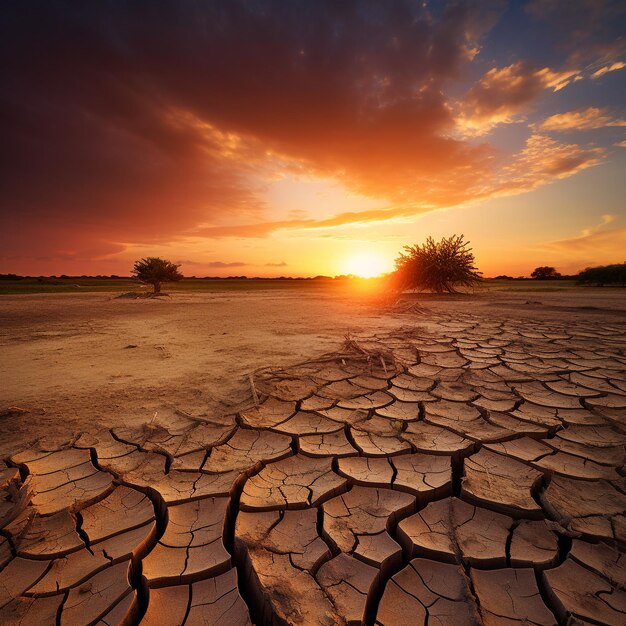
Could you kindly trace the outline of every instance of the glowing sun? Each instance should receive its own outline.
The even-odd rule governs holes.
[[[342,272],[346,274],[351,274],[365,278],[375,277],[387,272],[391,271],[392,268],[389,260],[373,251],[368,251],[355,254],[347,258],[343,264]]]

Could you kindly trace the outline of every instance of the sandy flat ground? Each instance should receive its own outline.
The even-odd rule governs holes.
[[[177,293],[167,300],[120,300],[107,293],[5,296],[0,299],[0,412],[0,454],[5,455],[37,440],[63,440],[82,430],[146,422],[157,415],[160,420],[177,411],[214,418],[233,411],[251,401],[249,374],[263,366],[285,366],[339,349],[346,333],[369,334],[417,324],[429,326],[429,311],[469,312],[492,317],[599,321],[626,321],[626,291],[582,289],[564,292],[499,292],[457,297],[421,297],[425,311],[408,313],[391,312],[365,298],[331,289],[297,292],[292,289],[231,293]],[[24,411],[6,411],[14,406]]]

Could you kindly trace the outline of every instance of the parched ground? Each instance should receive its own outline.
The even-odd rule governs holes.
[[[618,299],[593,303],[561,299],[558,293],[427,301],[425,308],[404,313],[377,313],[363,303],[329,297],[320,301],[272,294],[273,302],[250,298],[249,321],[272,347],[245,355],[244,367],[222,356],[225,369],[238,375],[237,410],[158,412],[149,419],[115,417],[81,421],[78,416],[47,437],[33,425],[31,444],[21,434],[14,441],[3,440],[7,466],[2,471],[4,498],[0,503],[0,624],[623,624],[626,620],[626,322]],[[126,314],[114,317],[118,302],[100,301],[101,318],[95,327],[122,329],[131,311],[144,311],[135,321],[146,337],[153,338],[161,315],[173,327],[176,303],[124,310]],[[129,339],[125,332],[106,332],[105,343],[118,347]],[[191,314],[197,344],[207,349],[212,345]],[[277,303],[290,312],[269,322]],[[222,310],[233,334],[234,308]],[[34,414],[8,415],[11,424]],[[20,402],[16,387],[5,401]],[[87,402],[69,393],[67,403]],[[346,330],[354,331],[342,346],[341,337]],[[76,309],[72,324],[84,323]],[[297,343],[307,355],[288,349]]]

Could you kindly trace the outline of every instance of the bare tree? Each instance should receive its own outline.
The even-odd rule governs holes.
[[[179,266],[167,260],[156,257],[147,257],[135,262],[132,274],[139,280],[144,283],[153,285],[153,293],[158,295],[161,291],[161,284],[164,282],[173,282],[181,280],[184,276],[178,270]]]
[[[464,241],[464,235],[454,235],[436,242],[430,236],[423,245],[404,246],[404,251],[396,260],[396,269],[391,276],[391,287],[398,292],[413,290],[429,290],[438,293],[457,293],[457,287],[471,287],[481,282],[481,276],[474,264],[474,256],[468,242]]]

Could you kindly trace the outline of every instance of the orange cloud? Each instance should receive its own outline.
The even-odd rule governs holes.
[[[626,62],[618,61],[602,67],[591,74],[591,79],[596,79],[610,72],[616,71],[622,69],[626,66]]]
[[[626,120],[621,119],[617,119],[611,116],[606,108],[590,107],[583,109],[552,115],[541,123],[538,128],[543,131],[553,131],[584,130],[596,129],[606,127],[619,127],[626,126]]]
[[[456,121],[462,132],[472,135],[482,135],[497,125],[511,122],[525,109],[527,105],[546,89],[557,91],[582,77],[578,71],[557,72],[549,68],[535,69],[520,61],[502,68],[493,68],[486,73],[468,93],[461,106],[461,112]]]
[[[435,204],[413,202],[390,207],[359,211],[344,212],[320,219],[293,219],[231,225],[204,226],[193,230],[189,235],[216,239],[229,237],[244,238],[267,237],[279,231],[290,230],[321,230],[357,224],[362,224],[409,218],[438,208],[497,197],[502,197],[526,192],[556,180],[564,179],[601,162],[605,152],[601,149],[561,143],[549,137],[535,133],[529,137],[524,148],[502,167],[492,160],[487,160],[481,168],[468,169],[461,181],[447,180],[438,182],[441,187],[438,195],[436,186],[431,182],[431,198],[439,201]]]
[[[323,219],[295,219],[224,226],[212,226],[200,228],[189,234],[210,238],[222,238],[227,237],[250,238],[266,237],[279,230],[310,230],[335,228],[348,225],[369,223],[386,221],[394,219],[411,217],[431,209],[412,205],[408,206],[368,210],[364,211],[339,213]]]
[[[491,196],[511,195],[531,190],[554,181],[570,177],[578,172],[600,163],[605,153],[603,149],[595,147],[585,147],[575,144],[564,144],[544,135],[534,133],[528,139],[525,146],[509,165],[505,166],[499,174],[499,180],[487,194]]]

